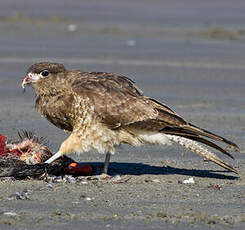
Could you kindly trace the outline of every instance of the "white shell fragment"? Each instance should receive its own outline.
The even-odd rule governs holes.
[[[193,177],[190,178],[182,181],[183,184],[194,184],[195,182]]]
[[[5,212],[2,214],[9,216],[17,216],[18,214],[14,212],[10,211],[9,212]]]

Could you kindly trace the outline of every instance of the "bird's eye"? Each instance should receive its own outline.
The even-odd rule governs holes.
[[[41,72],[41,76],[43,77],[47,77],[49,75],[49,71],[47,70],[45,70]]]

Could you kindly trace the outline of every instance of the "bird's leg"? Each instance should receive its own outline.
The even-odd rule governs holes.
[[[106,174],[107,174],[110,161],[111,153],[107,152],[109,153],[106,153],[106,155],[104,163],[103,173]]]
[[[52,163],[54,161],[58,158],[62,156],[63,154],[59,151],[50,158],[46,161],[44,162],[49,164]]]
[[[103,174],[92,176],[92,178],[95,178],[99,180],[107,180],[111,178],[112,177],[107,174],[108,170],[108,168],[110,161],[111,153],[107,152],[106,155],[104,163],[104,167],[102,173]]]
[[[44,162],[49,164],[51,163],[63,155],[68,154],[77,150],[79,150],[80,146],[80,141],[78,137],[74,134],[72,133],[61,145],[59,151],[52,156],[51,158]]]

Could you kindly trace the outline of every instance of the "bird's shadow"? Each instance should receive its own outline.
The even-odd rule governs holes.
[[[146,164],[140,163],[121,163],[111,162],[109,166],[108,174],[110,175],[114,175],[118,174],[123,175],[142,175],[146,174],[155,175],[171,175],[171,174],[191,176],[207,178],[223,179],[234,180],[239,178],[238,176],[226,175],[222,173],[227,173],[227,171],[223,170],[210,170],[190,169],[180,168],[169,166],[154,166]],[[92,167],[95,166],[102,168],[103,168],[103,163],[93,162],[87,162],[88,165],[89,163]]]

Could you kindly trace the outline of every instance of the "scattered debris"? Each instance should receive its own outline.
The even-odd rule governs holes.
[[[120,181],[121,180],[121,176],[120,175],[116,175],[114,176],[110,179],[114,182]]]
[[[62,176],[47,176],[45,179],[46,182],[59,183],[74,183],[78,182],[77,178],[76,178],[71,175],[66,175]]]
[[[218,190],[221,190],[221,185],[217,184],[211,184],[207,187],[210,188]]]
[[[225,215],[227,216],[223,216],[222,219],[224,222],[231,225],[234,224],[235,220],[233,216]]]
[[[160,183],[160,180],[158,179],[146,178],[145,181],[145,182],[149,183],[148,182]]]
[[[17,180],[13,177],[3,177],[1,178],[0,179],[1,181],[6,182],[11,182]]]
[[[106,174],[100,174],[102,175],[98,175],[87,177],[87,180],[95,180],[99,181],[103,180],[107,180],[111,179],[111,176],[110,176]]]
[[[204,157],[203,160],[205,162],[209,162],[209,160],[208,159]]]
[[[60,183],[64,182],[63,177],[61,176],[54,176],[50,178],[51,180],[51,182],[56,183]]]
[[[56,188],[51,184],[49,183],[45,186],[40,187],[36,189],[35,190],[35,191],[39,191],[48,190],[54,192],[56,192]]]
[[[7,200],[11,200],[15,199],[20,200],[30,200],[30,197],[29,196],[32,192],[33,191],[29,189],[25,189],[27,190],[23,190],[22,192],[17,192],[14,194],[10,195],[7,199]]]
[[[77,25],[75,24],[70,24],[67,26],[67,30],[70,32],[74,32],[77,31]]]
[[[195,182],[193,177],[190,177],[190,178],[182,181],[183,184],[194,184]]]
[[[18,216],[18,214],[14,212],[10,211],[6,212],[4,212],[3,215],[12,216]]]
[[[83,180],[81,180],[80,183],[83,184],[88,184],[88,182]]]
[[[160,183],[160,180],[156,179],[153,179],[152,182],[156,183]]]
[[[136,41],[134,40],[127,40],[126,44],[128,45],[126,46],[132,47],[136,45]]]
[[[120,175],[116,175],[112,177],[110,181],[113,183],[125,183],[127,182],[132,178],[128,176],[126,177],[121,177]]]
[[[55,192],[56,190],[53,186],[52,184],[48,183],[46,186],[47,189]]]
[[[85,195],[82,195],[79,197],[88,201],[92,201],[94,198],[89,197]]]
[[[69,183],[76,183],[77,182],[76,178],[72,177],[74,176],[69,175],[65,175],[63,178],[64,182]]]
[[[176,164],[177,163],[176,160],[170,160],[168,159],[162,162],[166,164],[164,165],[172,164]]]

